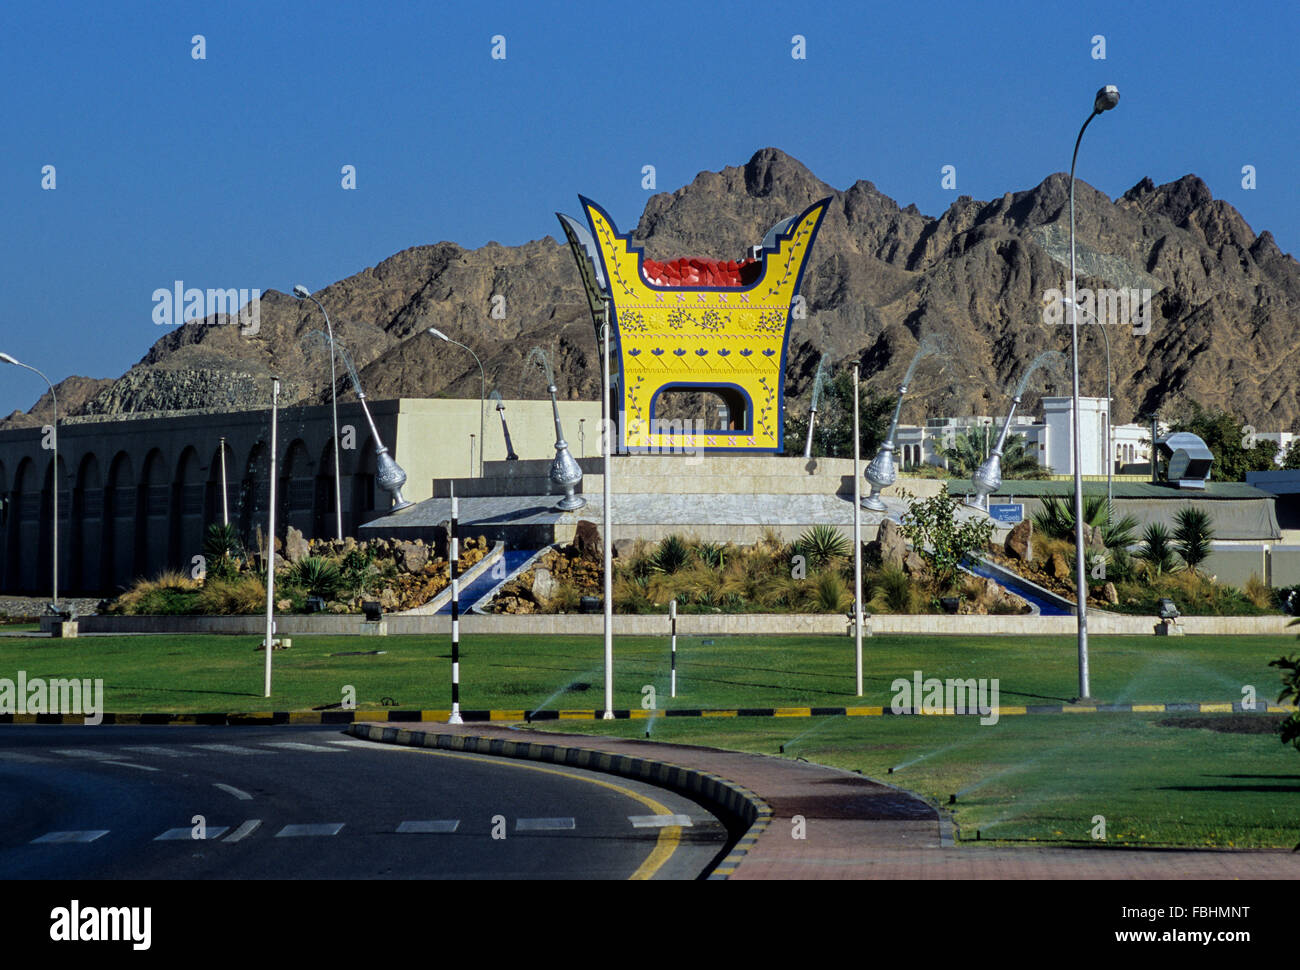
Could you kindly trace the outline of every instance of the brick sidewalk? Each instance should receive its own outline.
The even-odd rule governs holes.
[[[945,827],[935,809],[917,797],[855,774],[799,761],[692,746],[511,729],[488,724],[385,723],[380,726],[441,734],[460,734],[563,745],[656,760],[713,773],[751,790],[769,803],[775,817],[730,878],[743,879],[1300,879],[1300,854],[1284,850],[1144,850],[1138,849],[953,846],[940,832]],[[805,819],[805,839],[793,838],[793,819],[797,814]]]

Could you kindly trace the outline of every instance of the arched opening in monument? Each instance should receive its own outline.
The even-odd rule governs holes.
[[[73,525],[71,538],[72,584],[78,592],[95,592],[101,588],[101,571],[100,551],[103,545],[103,528],[104,498],[98,458],[91,453],[84,456],[79,467],[73,498]]]
[[[650,402],[651,434],[697,434],[742,433],[750,429],[751,419],[748,397],[741,389],[732,386],[677,384],[662,387]]]

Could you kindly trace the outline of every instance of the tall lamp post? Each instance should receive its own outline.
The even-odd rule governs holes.
[[[1106,85],[1097,92],[1092,112],[1079,131],[1072,158],[1069,189],[1070,233],[1070,280],[1068,297],[1071,304],[1072,375],[1072,414],[1076,559],[1077,628],[1080,700],[1090,698],[1090,684],[1087,647],[1087,590],[1083,534],[1083,512],[1081,460],[1078,346],[1078,318],[1076,296],[1076,266],[1074,198],[1075,170],[1079,147],[1085,130],[1094,118],[1117,105],[1120,96],[1116,85]]]
[[[1106,394],[1107,405],[1105,446],[1107,477],[1107,512],[1108,522],[1112,515],[1113,509],[1112,472],[1114,461],[1112,438],[1112,378],[1111,359],[1108,335],[1105,326],[1095,313],[1091,313],[1093,323],[1098,325],[1104,339],[1106,358],[1107,387]],[[1073,301],[1067,299],[1067,302],[1073,306]]]
[[[310,299],[321,311],[324,316],[330,342],[331,390],[333,425],[333,444],[335,483],[336,525],[339,541],[344,539],[341,511],[341,481],[339,451],[340,443],[337,410],[337,383],[335,365],[335,347],[332,326],[325,308],[302,284],[293,287],[293,295],[299,299]]]
[[[0,353],[0,361],[27,369],[39,375],[49,387],[54,407],[52,484],[52,603],[53,611],[58,612],[58,579],[59,569],[58,554],[59,550],[58,535],[58,504],[59,480],[57,440],[59,419],[57,397],[54,386],[45,374],[36,368],[17,360],[7,353]]]
[[[480,369],[481,381],[480,406],[479,459],[479,470],[478,477],[483,478],[483,444],[485,440],[483,432],[484,427],[485,375],[481,362],[475,353],[467,346],[449,337],[436,328],[429,328],[428,332],[441,340],[455,344],[470,353],[474,358]]]

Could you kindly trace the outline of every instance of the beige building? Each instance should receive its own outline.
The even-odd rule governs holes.
[[[223,520],[223,477],[226,515],[248,542],[266,525],[269,494],[270,411],[190,412],[66,419],[58,431],[60,594],[112,594],[139,578],[171,569],[191,570],[209,524]],[[48,593],[52,577],[52,436],[38,428],[0,431],[0,593]],[[402,494],[413,502],[432,497],[434,478],[465,478],[477,474],[481,411],[477,400],[401,399],[369,402],[379,434],[409,478]],[[283,407],[279,416],[277,458],[277,534],[295,526],[311,539],[336,537],[334,457],[330,406]],[[375,484],[376,443],[358,402],[339,403],[341,503],[344,535],[355,535],[358,526],[390,510],[390,496]],[[515,455],[522,459],[554,457],[555,427],[550,401],[505,401],[503,413],[489,400],[482,409],[487,462],[508,458],[503,415]],[[599,454],[600,402],[560,402],[563,430],[575,456]]]

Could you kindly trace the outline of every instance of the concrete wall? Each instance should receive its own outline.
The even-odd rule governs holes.
[[[873,634],[992,636],[1075,635],[1075,617],[915,615],[879,615],[868,617],[867,630]],[[839,614],[710,614],[678,616],[678,636],[777,635],[850,635],[847,617]],[[208,633],[264,636],[265,617],[95,617],[80,619],[80,633]],[[602,615],[469,615],[460,618],[463,635],[602,635]],[[1183,617],[1180,624],[1187,634],[1250,635],[1295,633],[1294,617],[1277,615],[1252,617]],[[360,632],[361,616],[277,616],[277,635],[356,635]],[[1089,610],[1089,632],[1095,635],[1154,635],[1156,618]],[[386,616],[389,635],[450,635],[450,616]],[[614,617],[615,635],[669,636],[667,615],[621,615]]]

